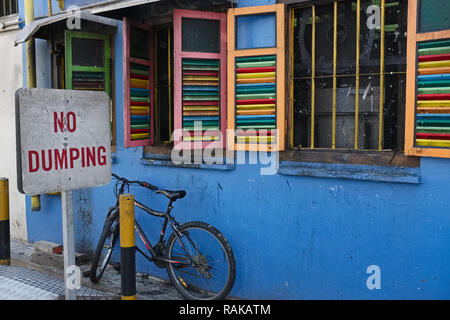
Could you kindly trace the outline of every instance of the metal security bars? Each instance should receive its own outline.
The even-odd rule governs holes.
[[[319,4],[298,6],[291,9],[289,22],[290,38],[290,123],[289,139],[292,148],[374,150],[397,149],[399,144],[399,124],[405,98],[406,50],[406,1],[376,0],[346,0]]]
[[[6,16],[18,13],[18,5],[17,0],[0,0],[0,17],[5,16]]]

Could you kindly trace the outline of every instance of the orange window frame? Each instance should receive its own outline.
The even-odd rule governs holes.
[[[244,151],[283,151],[285,147],[286,126],[285,121],[285,110],[286,106],[285,95],[285,5],[281,3],[272,5],[249,7],[237,8],[229,9],[227,18],[228,56],[228,81],[227,140],[227,146],[229,150]],[[236,58],[251,57],[257,56],[276,56],[276,128],[278,131],[276,140],[276,144],[258,144],[252,143],[238,144],[235,140],[236,118]],[[236,49],[236,18],[240,16],[271,14],[275,13],[276,25],[276,46],[270,48]]]
[[[450,39],[450,30],[446,30],[433,32],[426,32],[422,33],[418,32],[418,18],[419,20],[418,6],[419,0],[409,0],[408,3],[407,57],[406,103],[405,126],[405,154],[412,156],[420,156],[433,157],[450,158],[450,148],[426,147],[415,146],[416,110],[417,85],[418,65],[417,47],[420,43],[428,41],[446,40]]]

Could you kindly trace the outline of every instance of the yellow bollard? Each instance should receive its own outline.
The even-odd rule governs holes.
[[[31,195],[31,210],[34,211],[40,211],[41,209],[40,199],[40,195]]]
[[[9,213],[9,193],[8,178],[0,178],[0,265],[10,265],[10,236]]]
[[[121,290],[122,300],[136,300],[136,276],[135,253],[135,237],[134,226],[135,222],[134,215],[134,196],[130,194],[119,195],[120,227],[120,255],[121,277]]]

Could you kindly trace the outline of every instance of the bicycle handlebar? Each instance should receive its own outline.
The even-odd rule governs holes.
[[[112,176],[118,180],[120,180],[125,183],[132,184],[138,184],[143,187],[147,188],[153,191],[158,190],[159,188],[149,183],[143,181],[135,180],[129,180],[125,178],[119,176],[113,173],[112,172]]]

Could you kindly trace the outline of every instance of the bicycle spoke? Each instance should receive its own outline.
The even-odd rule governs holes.
[[[198,299],[206,299],[217,296],[222,289],[226,287],[230,276],[229,261],[224,247],[213,233],[208,230],[209,226],[204,223],[205,227],[195,228],[191,228],[187,231],[183,231],[184,236],[176,239],[175,243],[171,243],[170,252],[171,250],[171,257],[176,257],[188,255],[191,262],[190,266],[180,267],[173,266],[169,267],[177,280],[187,293],[188,297]],[[234,273],[232,276],[234,282]]]

